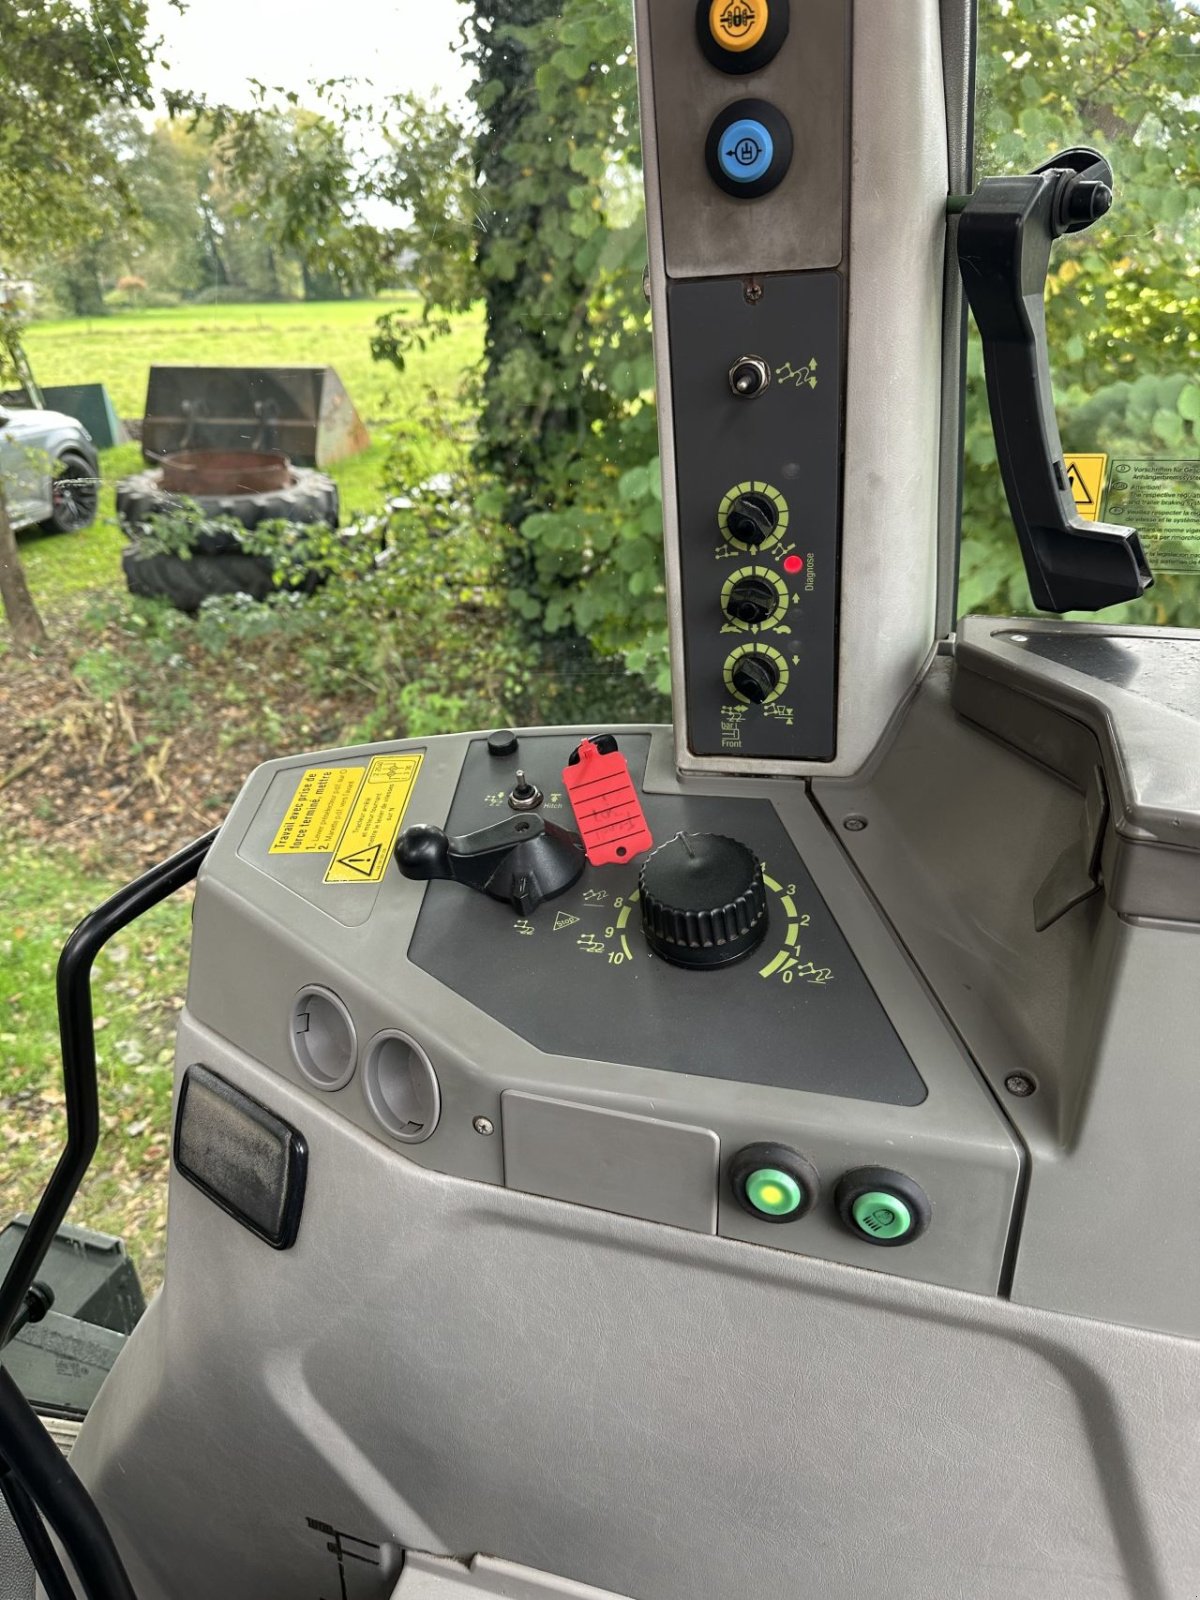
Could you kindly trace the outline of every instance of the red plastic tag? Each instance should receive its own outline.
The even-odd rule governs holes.
[[[609,735],[602,738],[603,749],[592,739],[583,740],[562,775],[569,796],[590,863],[594,866],[624,863],[653,846],[653,839],[645,819],[627,763]]]

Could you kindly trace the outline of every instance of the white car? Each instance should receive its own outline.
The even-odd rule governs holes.
[[[93,524],[97,512],[100,482],[97,453],[88,432],[79,422],[61,413],[40,409],[0,408],[0,471],[10,520],[17,530],[38,526],[47,532],[77,532]]]

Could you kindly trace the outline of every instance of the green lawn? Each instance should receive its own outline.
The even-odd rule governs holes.
[[[436,395],[455,415],[462,377],[481,355],[483,324],[478,312],[457,319],[450,333],[410,357],[404,373],[371,359],[370,340],[377,317],[393,309],[417,316],[415,300],[396,299],[332,303],[180,308],[116,314],[110,317],[34,323],[26,332],[25,345],[37,377],[44,384],[104,382],[120,417],[142,416],[150,367],[153,363],[254,365],[323,364],[334,366],[374,437],[370,450],[330,468],[341,489],[345,517],[378,509],[393,437],[400,425],[419,436],[418,458],[429,474],[439,470],[445,459],[442,442],[423,419]],[[114,523],[115,481],[143,466],[137,445],[107,451],[102,455],[103,493],[98,524],[80,535],[49,537],[35,533],[22,535],[21,547],[35,599],[48,610],[68,596],[121,585],[120,556],[125,541]]]
[[[417,317],[417,304],[412,296],[367,301],[191,307],[118,313],[101,318],[38,322],[30,326],[23,339],[36,375],[43,384],[105,382],[120,417],[142,416],[149,368],[154,363],[212,365],[328,364],[334,366],[367,425],[404,417],[424,390],[443,381],[450,387],[481,348],[482,317],[464,318],[450,336],[436,343],[424,356],[417,355],[403,375],[371,358],[369,343],[377,317],[394,310]]]
[[[74,1221],[125,1236],[149,1286],[160,1277],[163,1190],[169,1146],[173,1027],[185,993],[189,919],[188,903],[178,898],[155,910],[108,946],[96,965],[93,992],[99,1067],[102,1134],[98,1155],[71,1215]],[[6,1155],[0,1167],[0,1223],[19,1211],[32,1209],[61,1150],[65,1127],[53,977],[60,948],[74,924],[118,885],[107,873],[86,870],[65,850],[33,850],[10,838],[0,842],[6,864],[0,896],[0,1111]]]

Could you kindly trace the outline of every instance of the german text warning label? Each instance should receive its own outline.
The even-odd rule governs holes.
[[[332,859],[323,879],[326,884],[367,884],[381,881],[410,801],[424,756],[417,753],[377,757],[372,760],[352,802],[341,833],[332,849]]]
[[[304,772],[292,802],[270,848],[270,854],[333,853],[345,827],[366,771],[364,767],[313,768]]]
[[[1134,527],[1140,533],[1150,567],[1155,573],[1200,575],[1200,460],[1164,460],[1153,458],[1116,460],[1113,465],[1105,507],[1107,520]]]

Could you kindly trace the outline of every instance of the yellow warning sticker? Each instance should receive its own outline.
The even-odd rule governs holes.
[[[410,801],[423,760],[423,753],[376,757],[370,763],[333,850],[333,858],[324,878],[325,884],[367,884],[381,881]]]
[[[1095,521],[1100,518],[1101,501],[1108,458],[1108,454],[1066,454],[1064,458],[1069,483],[1079,517],[1084,520]]]
[[[314,768],[305,771],[289,808],[270,848],[270,854],[332,853],[340,839],[366,771],[363,767]]]

